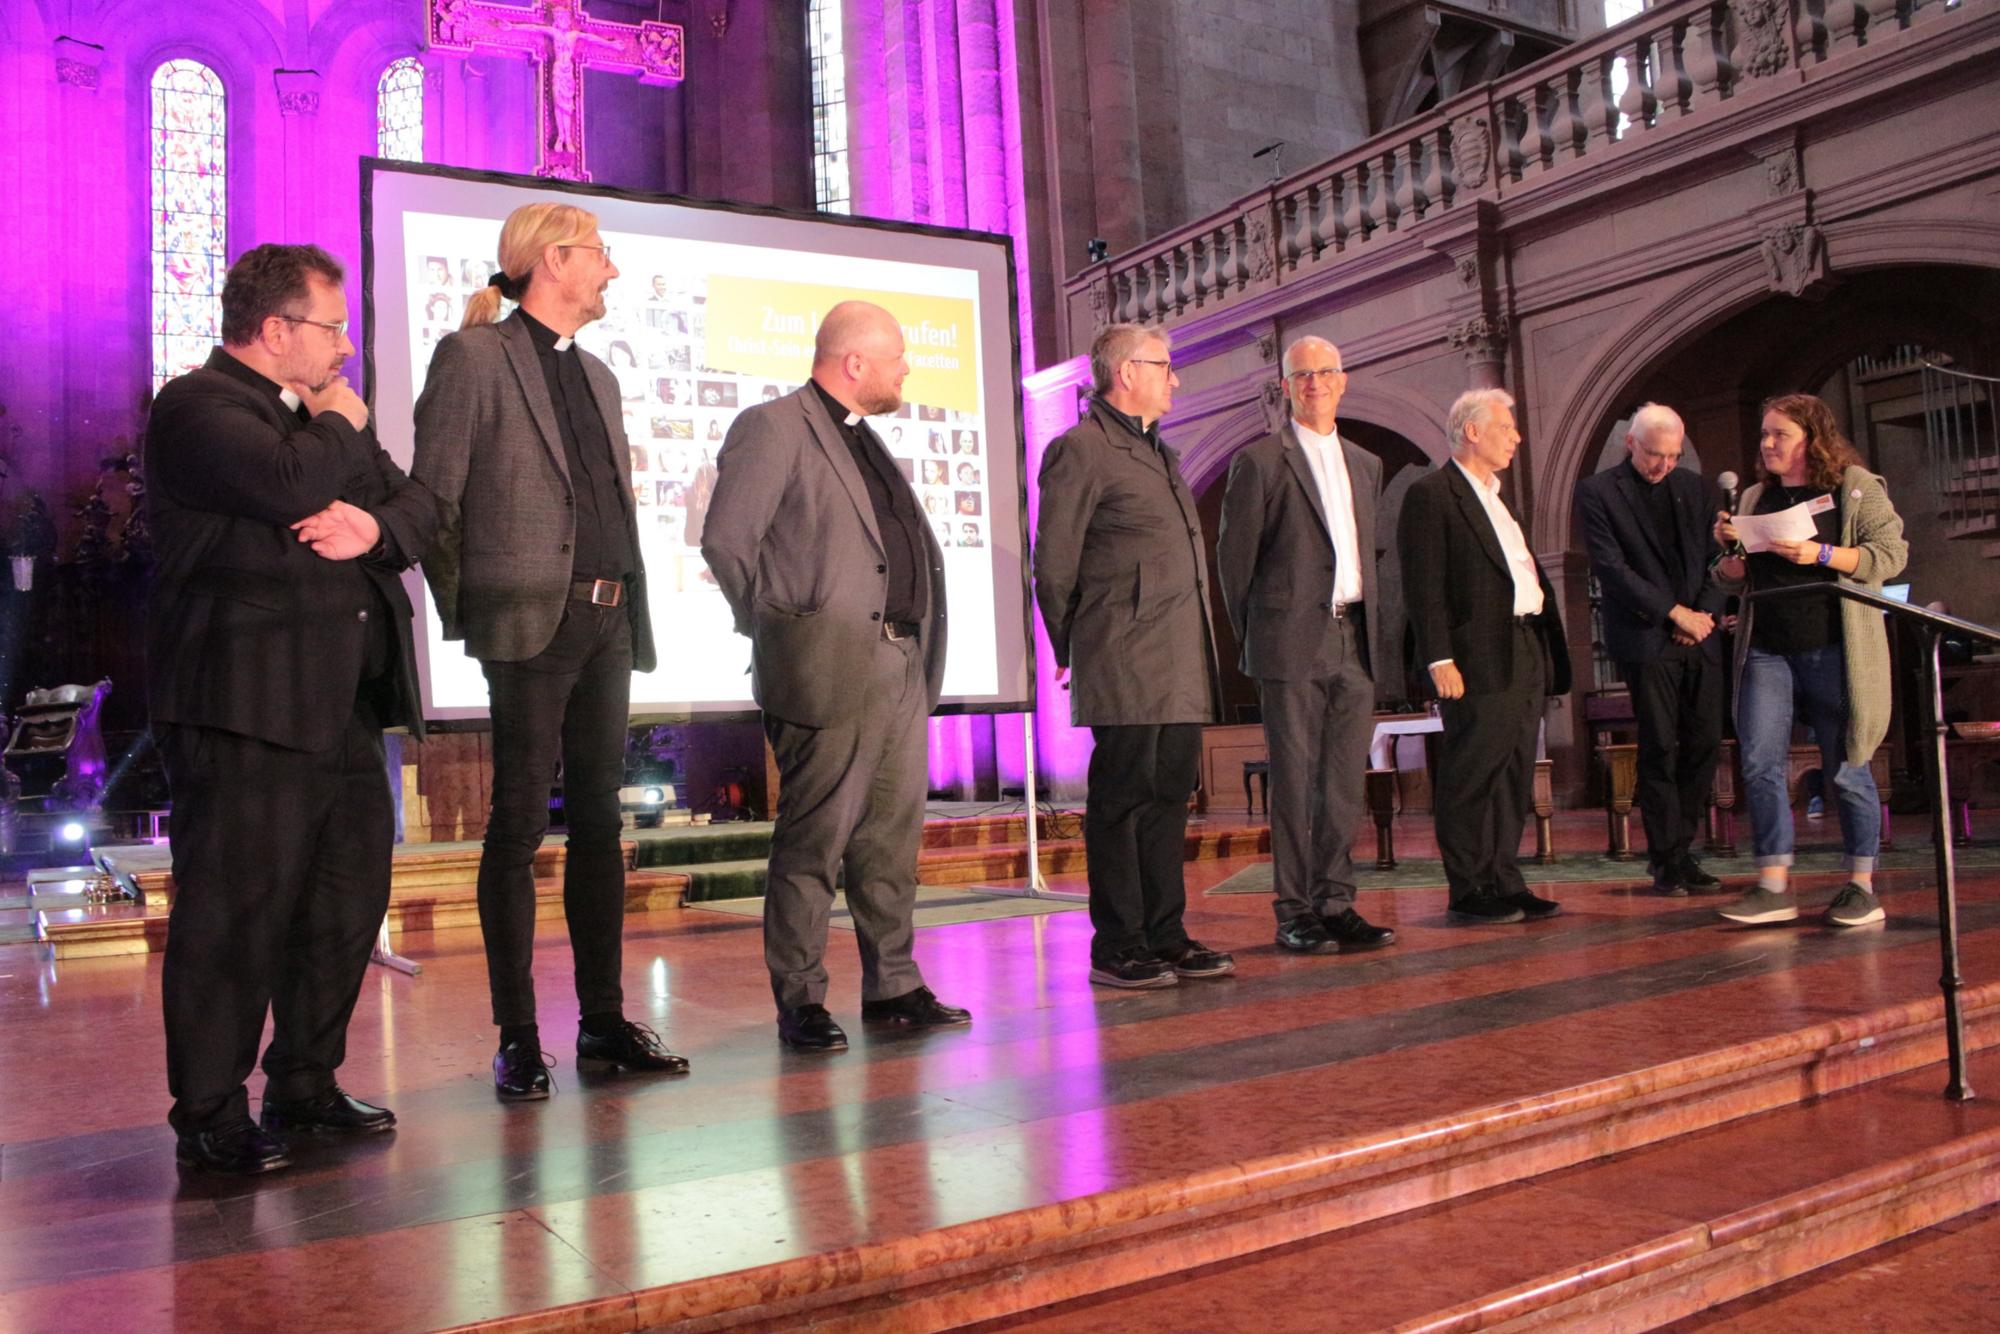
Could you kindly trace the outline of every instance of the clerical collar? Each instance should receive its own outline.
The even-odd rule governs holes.
[[[1334,431],[1322,434],[1294,417],[1291,422],[1294,431],[1301,440],[1323,446],[1328,446],[1338,443],[1337,422]]]
[[[278,396],[288,410],[295,412],[299,409],[302,403],[302,397],[290,388],[283,388]]]
[[[518,311],[538,347],[551,348],[557,352],[567,351],[574,343],[573,336],[559,335],[523,310]]]
[[[1106,413],[1125,426],[1133,433],[1150,444],[1158,444],[1154,429],[1145,425],[1140,418],[1117,409],[1100,396],[1094,400]]]
[[[863,419],[862,415],[849,409],[816,380],[810,381],[830,416],[851,431],[858,429]]]
[[[294,393],[242,361],[221,345],[213,349],[206,365],[207,369],[218,371],[254,389],[284,401],[288,410],[295,410],[300,400]]]

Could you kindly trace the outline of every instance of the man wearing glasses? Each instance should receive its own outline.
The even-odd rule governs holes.
[[[1358,915],[1350,837],[1360,817],[1375,694],[1368,599],[1376,589],[1375,516],[1381,476],[1377,458],[1338,436],[1338,407],[1347,382],[1338,349],[1324,338],[1308,336],[1293,343],[1283,357],[1284,390],[1291,412],[1278,432],[1243,449],[1230,464],[1216,557],[1225,604],[1241,648],[1241,667],[1257,684],[1270,761],[1270,802],[1277,944],[1292,953],[1323,954],[1385,946],[1395,934]]]
[[[222,342],[204,366],[164,385],[148,418],[146,502],[158,557],[148,616],[148,709],[174,801],[170,840],[176,886],[162,975],[168,1073],[179,1163],[196,1170],[250,1175],[286,1166],[292,1132],[364,1134],[393,1130],[394,1114],[347,1095],[337,1084],[348,1024],[389,895],[393,812],[380,733],[405,724],[421,736],[407,600],[398,574],[426,552],[438,524],[433,498],[406,478],[375,441],[365,405],[339,372],[351,355],[341,265],[315,245],[259,245],[230,268],[221,298]],[[267,1012],[273,1017],[260,1124],[250,1121],[245,1081],[255,1066]]]
[[[532,964],[536,912],[533,863],[548,827],[551,778],[561,764],[567,838],[563,893],[580,1018],[575,1050],[580,1070],[684,1074],[689,1062],[665,1049],[652,1029],[624,1018],[622,987],[624,884],[620,802],[632,671],[655,667],[618,380],[608,366],[574,344],[575,331],[605,314],[604,292],[617,273],[593,215],[570,204],[542,202],[516,208],[502,227],[495,280],[469,300],[463,328],[439,342],[416,408],[413,475],[438,497],[443,519],[439,550],[423,564],[448,639],[463,639],[485,675],[490,699],[493,792],[476,888],[499,1048],[491,1065],[497,1096],[508,1101],[547,1098],[552,1088],[539,1034]],[[520,306],[496,324],[503,298]]]
[[[1085,822],[1092,941],[1090,981],[1120,988],[1155,988],[1233,972],[1234,960],[1189,938],[1183,925],[1186,804],[1198,778],[1201,726],[1216,719],[1217,680],[1202,537],[1195,502],[1156,426],[1179,384],[1164,333],[1120,323],[1100,332],[1090,352],[1095,397],[1084,419],[1049,445],[1041,465],[1034,565],[1035,590],[1062,681],[1070,689],[1073,724],[1092,728],[1095,745],[1089,767]]]

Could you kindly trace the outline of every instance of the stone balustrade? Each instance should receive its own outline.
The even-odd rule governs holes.
[[[1580,169],[1575,165],[1710,121],[1760,81],[1780,79],[1857,51],[1888,46],[1886,39],[1955,8],[1992,0],[1673,0],[1512,74],[1469,91],[1356,147],[1137,248],[1084,269],[1066,283],[1073,351],[1081,351],[1093,330],[1113,321],[1170,324],[1210,307],[1281,286],[1296,274],[1379,245],[1399,231],[1479,199],[1510,200]]]

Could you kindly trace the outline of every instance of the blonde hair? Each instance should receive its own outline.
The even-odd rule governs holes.
[[[497,317],[503,299],[519,300],[525,293],[548,247],[581,243],[599,224],[594,213],[567,203],[545,201],[520,206],[510,214],[502,228],[498,248],[499,273],[492,282],[469,299],[460,328],[492,323]]]

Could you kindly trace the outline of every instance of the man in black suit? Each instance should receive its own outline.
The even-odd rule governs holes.
[[[1393,943],[1395,932],[1369,923],[1358,914],[1351,848],[1353,830],[1361,815],[1366,756],[1373,729],[1373,644],[1365,599],[1376,590],[1375,516],[1382,478],[1377,458],[1338,436],[1337,410],[1347,381],[1337,346],[1310,335],[1293,343],[1282,358],[1283,386],[1291,412],[1279,431],[1243,449],[1231,463],[1223,503],[1216,564],[1225,603],[1241,648],[1242,669],[1257,682],[1271,766],[1270,801],[1277,943],[1284,950],[1313,955]]]
[[[1671,896],[1717,889],[1721,882],[1701,868],[1692,853],[1693,838],[1707,804],[1721,739],[1722,669],[1716,625],[1724,595],[1709,573],[1714,544],[1706,518],[1710,511],[1698,473],[1678,467],[1686,434],[1680,417],[1669,408],[1648,402],[1638,410],[1624,439],[1628,460],[1581,482],[1577,494],[1578,519],[1601,594],[1600,613],[1604,645],[1628,686],[1638,729],[1637,799],[1647,836],[1649,865],[1656,891]]]
[[[394,1128],[394,1114],[349,1096],[336,1083],[347,1026],[389,894],[393,811],[380,732],[403,723],[421,736],[407,600],[398,575],[427,549],[438,521],[429,493],[409,481],[374,440],[365,406],[338,371],[351,354],[341,265],[315,246],[259,245],[231,267],[221,299],[223,344],[202,368],[169,381],[155,400],[147,432],[148,508],[158,559],[148,616],[149,710],[174,801],[170,836],[175,884],[163,976],[168,1073],[180,1162],[204,1170],[254,1174],[286,1165],[288,1131],[379,1132]],[[254,1066],[267,1011],[274,1015],[260,1125],[249,1120],[245,1080]]]
[[[1520,523],[1501,495],[1498,474],[1509,466],[1520,440],[1510,395],[1496,388],[1460,394],[1447,417],[1453,460],[1413,485],[1405,497],[1398,533],[1409,624],[1441,705],[1443,731],[1433,791],[1437,837],[1449,887],[1450,919],[1464,924],[1503,923],[1552,916],[1559,905],[1529,891],[1517,865],[1518,848],[1532,802],[1533,767],[1545,696],[1567,693],[1571,674],[1555,593],[1530,551]]]

